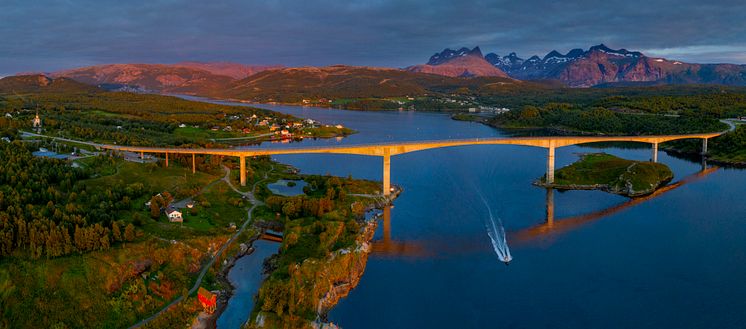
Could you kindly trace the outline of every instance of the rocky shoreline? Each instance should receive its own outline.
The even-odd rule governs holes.
[[[299,298],[318,298],[313,303],[317,319],[313,321],[296,318],[291,325],[295,327],[304,328],[326,329],[339,328],[335,324],[328,322],[327,315],[340,300],[348,295],[357,285],[365,272],[368,256],[372,250],[371,243],[378,225],[378,221],[382,216],[382,212],[381,211],[362,221],[363,225],[353,246],[332,252],[323,259],[308,259],[295,266],[292,271],[304,278],[311,278],[315,280],[311,290],[302,290],[297,291]],[[393,193],[387,197],[376,197],[368,207],[368,211],[379,210],[388,205],[403,191],[397,187]],[[281,324],[276,321],[272,315],[259,311],[254,318],[252,325],[256,327],[275,327]],[[267,263],[265,270],[271,271],[273,266]]]
[[[629,197],[639,197],[651,194],[657,190],[657,189],[666,185],[671,181],[673,177],[663,181],[661,181],[658,185],[652,186],[648,189],[640,190],[634,190],[630,184],[627,184],[625,189],[614,188],[606,184],[577,185],[575,184],[548,184],[539,180],[535,181],[533,184],[537,186],[559,190],[600,190],[609,193],[621,195]]]

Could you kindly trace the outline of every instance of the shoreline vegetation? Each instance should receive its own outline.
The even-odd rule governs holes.
[[[269,227],[280,228],[283,233],[283,239],[278,253],[265,260],[265,279],[259,288],[254,307],[247,323],[246,328],[275,327],[312,328],[325,318],[328,311],[358,283],[364,271],[371,240],[377,224],[377,216],[366,219],[366,214],[391,202],[398,195],[400,189],[385,199],[379,194],[380,186],[377,182],[329,176],[305,175],[298,177],[285,177],[305,180],[308,184],[304,189],[305,194],[294,196],[271,195],[265,199],[266,207],[258,212],[266,212],[264,224]]]
[[[278,244],[279,252],[264,261],[264,280],[257,289],[257,301],[253,308],[246,324],[246,328],[265,327],[275,327],[312,328],[317,318],[325,318],[326,313],[358,283],[363,274],[371,241],[377,224],[378,214],[365,218],[367,213],[378,210],[393,201],[400,192],[399,188],[388,198],[375,195],[375,189],[380,187],[375,182],[330,176],[306,175],[294,174],[298,171],[286,165],[282,165],[286,170],[257,185],[258,196],[268,203],[256,210],[252,223],[254,235],[232,249],[233,255],[227,258],[217,277],[222,286],[219,294],[217,311],[211,315],[200,313],[194,321],[206,328],[214,327],[233,295],[234,288],[227,276],[238,259],[252,255],[255,244],[267,230],[283,232],[283,241]],[[303,274],[307,277],[304,285],[293,288],[293,293],[309,296],[295,305],[281,309],[277,306],[269,308],[268,304],[281,302],[276,299],[269,301],[267,294],[288,294],[287,287],[277,283],[288,280],[286,270],[278,268],[279,264],[295,264],[296,269],[306,269],[310,263],[314,265],[312,272]],[[286,179],[311,181],[303,194],[291,197],[272,194],[267,186],[273,182]],[[338,235],[327,237],[336,241],[330,248],[331,241],[318,241],[316,248],[308,247],[309,241],[298,242],[297,239],[314,240],[318,229],[323,229],[322,236],[326,233]],[[298,314],[298,308],[309,306],[305,304],[313,304],[318,313],[313,318],[305,314]],[[298,252],[298,247],[292,248],[295,244],[303,244],[304,251]],[[332,211],[323,209],[330,201],[333,207]],[[319,281],[319,273],[326,273],[323,280]],[[320,193],[327,184],[332,188]],[[302,216],[298,219],[290,220],[291,216]],[[328,248],[326,255],[319,248]],[[318,201],[319,209],[313,209]],[[268,282],[272,278],[279,278],[274,281]],[[336,198],[328,198],[335,193]],[[358,192],[368,192],[372,194],[363,194]]]
[[[582,154],[579,160],[572,164],[556,171],[554,183],[546,183],[546,175],[533,183],[538,186],[563,190],[598,190],[630,197],[639,197],[653,193],[657,189],[664,186],[673,179],[673,173],[666,165],[658,163],[628,160],[604,153]]]

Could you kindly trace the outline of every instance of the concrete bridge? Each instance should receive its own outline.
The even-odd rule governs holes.
[[[239,158],[240,168],[240,182],[243,187],[246,183],[246,158],[255,156],[293,154],[350,154],[382,157],[383,161],[383,194],[387,195],[391,193],[390,176],[390,161],[392,156],[413,152],[437,148],[474,145],[519,145],[545,148],[548,150],[547,157],[546,182],[550,183],[554,182],[555,160],[555,149],[561,147],[588,143],[603,142],[630,142],[647,143],[652,145],[651,161],[657,162],[658,145],[664,142],[685,139],[702,139],[702,154],[707,153],[707,142],[709,138],[717,137],[725,132],[716,133],[646,136],[571,136],[488,138],[453,140],[420,141],[356,145],[286,148],[211,149],[205,148],[174,148],[152,147],[125,146],[98,144],[91,144],[99,148],[114,151],[135,152],[140,153],[142,158],[145,153],[165,154],[165,162],[168,167],[169,154],[192,154],[192,170],[196,172],[195,158],[197,154],[204,155],[233,156]]]

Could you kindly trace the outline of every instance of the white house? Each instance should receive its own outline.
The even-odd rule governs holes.
[[[183,222],[183,218],[181,212],[174,208],[169,208],[166,210],[166,214],[170,222],[179,222],[179,223]]]

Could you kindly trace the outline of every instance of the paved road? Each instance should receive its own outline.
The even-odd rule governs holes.
[[[735,120],[733,119],[721,119],[720,121],[728,125],[729,127],[728,131],[734,131],[736,128],[736,124],[731,120]]]
[[[273,133],[265,133],[267,134],[263,134],[252,136],[242,137],[224,138],[220,138],[210,139],[213,141],[224,141],[243,140],[250,140],[265,137],[276,135]]]
[[[230,169],[224,166],[226,173],[222,180],[226,182],[233,190],[242,195],[246,196],[251,201],[252,206],[247,212],[247,219],[236,232],[215,254],[203,267],[193,286],[189,291],[189,295],[193,294],[199,288],[204,277],[209,269],[220,256],[238,237],[245,229],[251,221],[252,217],[252,213],[255,208],[264,204],[255,198],[254,193],[257,185],[268,178],[268,173],[265,174],[262,180],[256,182],[252,187],[251,192],[241,192],[234,186],[230,180]],[[156,313],[132,326],[129,328],[137,328],[142,326],[153,320],[165,312],[171,307],[177,304],[183,300],[185,296],[179,296]],[[220,180],[216,180],[208,185],[212,185]],[[271,167],[270,172],[274,170],[274,167]]]
[[[54,140],[58,140],[63,141],[75,143],[92,146],[97,148],[103,145],[101,144],[71,139],[61,137],[51,136],[39,134],[23,131],[21,131],[22,135],[27,136],[32,136],[46,138],[51,138],[54,142]]]

